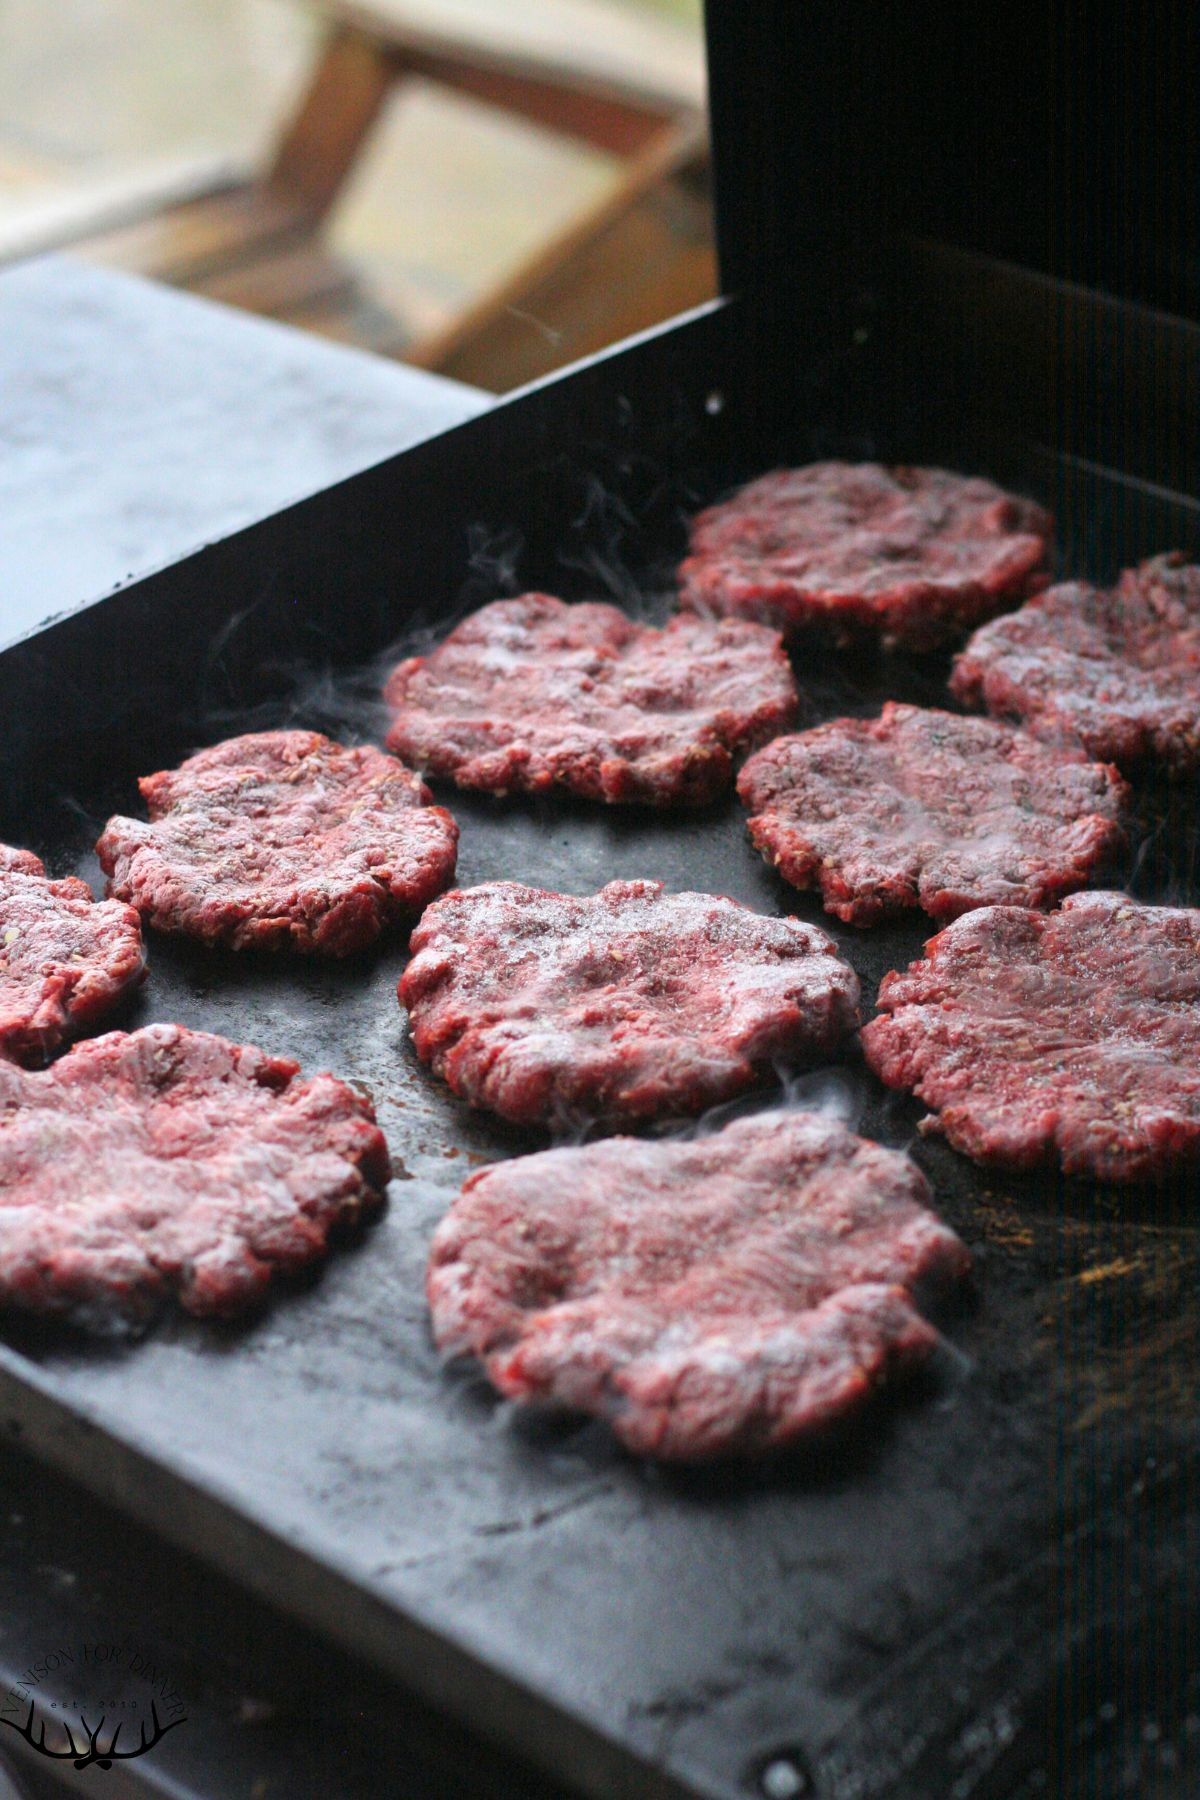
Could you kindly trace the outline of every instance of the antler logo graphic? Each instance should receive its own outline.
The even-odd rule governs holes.
[[[152,1699],[150,1708],[151,1732],[147,1735],[145,1720],[139,1725],[139,1743],[131,1748],[117,1749],[123,1724],[119,1721],[106,1748],[101,1748],[100,1741],[106,1721],[103,1714],[94,1730],[80,1714],[79,1729],[85,1743],[77,1744],[70,1725],[62,1721],[68,1747],[56,1749],[46,1743],[46,1721],[37,1719],[35,1704],[31,1700],[27,1717],[23,1726],[0,1714],[0,1722],[14,1730],[40,1754],[53,1760],[71,1760],[76,1771],[92,1766],[108,1770],[117,1761],[136,1758],[148,1752],[172,1729],[186,1721],[186,1714],[163,1726]]]

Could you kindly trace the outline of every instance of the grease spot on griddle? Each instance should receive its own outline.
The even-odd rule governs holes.
[[[814,1792],[811,1779],[799,1759],[797,1752],[790,1750],[773,1756],[758,1772],[756,1785],[764,1800],[797,1800]]]

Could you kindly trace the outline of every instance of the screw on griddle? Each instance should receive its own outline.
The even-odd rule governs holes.
[[[793,1752],[786,1752],[771,1757],[761,1768],[758,1775],[758,1787],[765,1800],[797,1800],[813,1792],[809,1775]]]

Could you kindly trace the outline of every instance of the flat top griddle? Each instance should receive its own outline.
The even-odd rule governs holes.
[[[827,1082],[866,1132],[912,1148],[979,1263],[978,1301],[945,1321],[949,1349],[926,1390],[866,1421],[833,1452],[739,1472],[650,1471],[617,1454],[600,1427],[513,1420],[473,1381],[441,1372],[426,1335],[421,1284],[428,1233],[470,1166],[531,1146],[459,1108],[410,1058],[393,992],[402,952],[338,968],[231,960],[155,941],[150,984],[127,1022],[174,1017],[292,1053],[367,1084],[404,1172],[382,1222],[314,1285],[236,1333],[167,1321],[140,1346],[92,1346],[10,1331],[0,1359],[0,1422],[52,1459],[419,1689],[596,1796],[818,1794],[823,1800],[1191,1797],[1200,1753],[1200,1442],[1194,1394],[1200,1321],[1194,1182],[1136,1195],[988,1175],[916,1132],[917,1110],[848,1066]],[[279,660],[343,669],[512,585],[634,597],[655,586],[681,544],[680,515],[772,464],[836,455],[935,463],[984,473],[1051,504],[1066,570],[1101,577],[1168,546],[1200,550],[1200,331],[1151,307],[1198,316],[1195,10],[1159,0],[1136,17],[1088,3],[1019,20],[999,10],[708,0],[722,286],[738,300],[672,325],[161,573],[0,657],[0,835],[80,867],[108,810],[133,804],[133,777],[232,730],[296,718]],[[820,918],[752,856],[735,806],[680,825],[630,815],[458,799],[464,884],[500,874],[584,891],[615,875],[649,875]],[[1200,900],[1196,784],[1141,793],[1142,825],[1119,880],[1147,899]],[[943,669],[804,656],[821,714],[940,697]],[[919,948],[917,923],[842,937],[867,989]]]
[[[599,1425],[515,1417],[470,1376],[442,1370],[428,1338],[422,1290],[431,1230],[472,1167],[545,1144],[464,1108],[415,1061],[395,995],[403,947],[341,964],[233,956],[150,935],[150,981],[119,1023],[178,1020],[332,1069],[370,1092],[396,1161],[386,1215],[309,1286],[282,1293],[266,1317],[235,1330],[166,1317],[141,1343],[99,1344],[9,1324],[0,1351],[0,1414],[7,1429],[292,1611],[335,1633],[390,1672],[593,1794],[742,1796],[766,1791],[781,1762],[812,1792],[847,1800],[953,1793],[966,1799],[1063,1791],[1064,1769],[1118,1762],[1149,1781],[1191,1768],[1200,1700],[1186,1646],[1200,1626],[1191,1549],[1197,1514],[1194,1375],[1200,1330],[1197,1223],[1191,1186],[1127,1196],[1049,1177],[1016,1181],[985,1173],[914,1129],[922,1109],[881,1089],[854,1057],[752,1102],[836,1104],[861,1132],[911,1150],[930,1176],[938,1208],[976,1252],[978,1297],[944,1320],[947,1349],[929,1382],[817,1455],[801,1453],[759,1468],[664,1472],[629,1460]],[[460,885],[503,877],[584,893],[619,875],[724,893],[765,911],[788,910],[831,929],[862,976],[867,1013],[881,974],[911,960],[934,927],[921,919],[856,933],[780,882],[750,848],[736,801],[691,817],[442,793],[461,822]],[[34,843],[53,869],[99,877],[89,848],[109,811],[136,807],[131,777],[193,747],[196,728],[159,722],[153,741],[73,759],[70,795],[6,817],[3,835]],[[805,651],[798,663],[813,720],[895,699],[942,704],[947,661]],[[1111,878],[1147,899],[1199,898],[1193,788],[1140,789],[1137,839]],[[278,723],[361,724],[362,678],[291,688],[246,710],[213,710],[205,737]],[[1064,522],[1067,565],[1088,565],[1090,533],[1137,535],[1087,506]],[[609,555],[604,509],[575,520],[562,583],[580,589],[581,541]],[[1036,497],[1063,504],[1036,458],[1015,474]],[[743,469],[708,474],[706,497]]]

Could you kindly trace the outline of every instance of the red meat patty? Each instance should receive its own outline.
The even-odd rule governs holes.
[[[949,919],[982,904],[1044,906],[1087,881],[1098,864],[1122,841],[1120,814],[1128,789],[1114,768],[1048,745],[1005,725],[889,702],[878,720],[838,719],[803,733],[776,739],[747,762],[738,783],[754,844],[785,878],[799,888],[820,888],[826,910],[855,925],[868,926],[907,908],[920,907],[936,918]]]
[[[172,1291],[191,1314],[232,1317],[256,1306],[276,1271],[294,1272],[325,1256],[330,1230],[378,1202],[389,1171],[386,1147],[368,1102],[328,1074],[300,1081],[295,1062],[177,1026],[156,1025],[131,1033],[113,1032],[76,1047],[45,1072],[31,1073],[0,1064],[0,1307],[65,1317],[95,1331],[145,1319]]]
[[[1117,892],[1074,895],[1050,916],[1012,907],[990,907],[967,914],[927,943],[924,959],[885,977],[878,999],[882,1013],[862,1033],[868,1064],[889,1086],[910,1089],[939,1114],[924,1128],[941,1130],[953,1146],[981,1163],[1023,1170],[1058,1161],[1065,1172],[1110,1181],[1147,1180],[1197,1162],[1200,1149],[1200,910],[1142,905]]]
[[[853,1135],[840,1123],[812,1113],[771,1113],[743,1119],[697,1141],[648,1143],[625,1137],[502,1163],[473,1175],[433,1237],[427,1290],[437,1345],[448,1354],[474,1353],[502,1395],[597,1414],[635,1453],[680,1461],[759,1452],[809,1436],[860,1407],[874,1392],[925,1362],[938,1337],[914,1307],[914,1291],[947,1287],[965,1276],[970,1260],[961,1241],[927,1209],[928,1183],[910,1159]]]
[[[1108,593],[1078,582],[1054,587],[1011,616],[977,631],[956,661],[950,687],[962,702],[1019,721],[1039,736],[1081,743],[1090,754],[1129,769],[1155,760],[1180,773],[1200,768],[1200,568],[1166,556],[1123,574],[1116,590]]]
[[[112,893],[129,902],[156,928],[242,949],[291,950],[344,956],[371,943],[386,929],[411,918],[454,877],[458,827],[415,774],[374,747],[344,748],[311,731],[274,731],[234,738],[197,753],[173,771],[158,772],[138,782],[151,821],[113,817],[96,847]]]
[[[664,806],[703,804],[728,789],[735,753],[764,741],[793,720],[798,698],[779,634],[746,622],[675,618],[662,630],[636,624],[611,605],[567,603],[539,593],[487,605],[464,621],[431,656],[410,658],[395,669],[384,692],[395,713],[387,745],[418,767],[467,787],[492,791],[564,789],[588,799]]]
[[[298,1081],[296,1063],[173,1024],[154,1024],[141,1031],[113,1031],[78,1047],[40,1074],[0,1065],[0,1307],[52,1314],[97,1331],[144,1319],[173,1291],[187,1311],[230,1319],[259,1304],[275,1270],[291,1273],[326,1255],[328,1233],[379,1201],[387,1178],[387,1149],[368,1103],[329,1074]]]
[[[824,462],[763,476],[693,519],[690,555],[680,568],[681,603],[701,613],[731,614],[765,621],[790,633],[817,623],[832,627],[838,635],[876,630],[890,642],[918,649],[932,648],[1024,599],[1042,583],[1053,522],[1041,508],[984,480],[935,469]]]
[[[428,909],[412,937],[413,956],[398,991],[410,1014],[416,1052],[464,1098],[517,1123],[564,1126],[590,1119],[616,1123],[701,1111],[752,1086],[774,1064],[833,1051],[857,1023],[858,981],[824,932],[792,918],[764,917],[726,898],[694,893],[667,894],[657,881],[616,881],[583,899],[502,881],[448,894]]]
[[[41,1064],[67,1039],[105,1015],[142,981],[146,968],[138,913],[117,901],[96,902],[87,884],[74,878],[48,879],[42,862],[30,852],[0,845],[0,1056],[33,1065]]]

